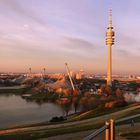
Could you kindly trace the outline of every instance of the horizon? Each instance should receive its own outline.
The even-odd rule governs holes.
[[[26,71],[16,71],[12,72],[10,71],[8,72],[0,71],[0,74],[28,74],[29,72],[28,68]],[[139,77],[140,75],[140,74],[126,73],[114,73],[113,72],[112,77],[117,76],[125,76],[123,77],[128,76],[132,76],[130,75],[135,76]],[[84,71],[84,74],[87,75],[102,76],[107,76],[107,73],[97,73]],[[53,71],[46,71],[46,75],[53,74],[67,74],[66,70],[60,71],[55,71],[51,70]],[[40,68],[40,72],[39,70],[37,71],[32,71],[32,74],[43,74],[44,73],[42,69],[42,72]],[[78,70],[69,69],[73,72],[76,73],[80,72],[80,69]]]
[[[1,19],[0,34],[0,53],[1,57],[0,61],[1,65],[1,71],[8,72],[27,72],[30,66],[34,72],[41,72],[42,68],[46,67],[46,72],[52,72],[54,73],[65,72],[64,62],[68,62],[71,70],[76,71],[80,70],[82,68],[86,73],[101,74],[107,73],[107,47],[105,44],[105,34],[107,30],[108,20],[109,0],[93,0],[95,1],[87,0],[67,0],[68,1],[50,0],[47,1],[43,0],[38,1],[30,0],[31,1],[26,0],[22,1],[16,0],[0,0],[0,15]],[[140,21],[139,17],[140,13],[139,8],[140,1],[136,0],[132,2],[131,0],[117,1],[113,0],[113,25],[115,33],[115,44],[112,49],[113,55],[113,74],[139,75],[138,61],[140,58],[140,34],[138,31],[140,27],[139,25]]]

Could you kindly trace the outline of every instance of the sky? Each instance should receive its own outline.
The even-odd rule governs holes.
[[[0,72],[26,72],[31,67],[33,72],[41,72],[44,67],[47,72],[64,72],[65,68],[64,63],[67,62],[73,71],[77,71],[82,68],[85,72],[89,72],[95,74],[102,74],[106,73],[107,67],[107,48],[105,44],[105,32],[107,31],[108,19],[109,0],[0,0]],[[139,10],[140,0],[112,0],[113,14],[113,25],[115,33],[115,44],[112,48],[113,54],[113,74],[140,74],[140,24],[140,8]]]

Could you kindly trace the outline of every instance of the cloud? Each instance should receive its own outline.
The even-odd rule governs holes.
[[[121,49],[116,49],[116,52],[114,51],[117,56],[118,58],[118,56],[121,57],[127,57],[132,55],[129,51]]]
[[[95,46],[92,42],[79,38],[66,37],[64,38],[65,40],[65,45],[67,49],[72,50],[77,50],[87,52],[95,50],[97,48],[96,45]]]
[[[129,63],[128,64],[132,62],[134,65],[134,63],[138,63],[137,59],[138,61],[140,59],[140,55],[135,53],[136,52],[134,52],[130,50],[121,49],[117,49],[113,51],[114,58],[121,60],[121,64],[124,60],[125,63]]]
[[[26,29],[29,29],[31,27],[27,24],[25,24],[22,26]]]
[[[1,0],[1,4],[2,4],[11,9],[15,12],[21,16],[28,18],[42,25],[46,24],[46,21],[45,23],[43,19],[42,19],[34,13],[31,9],[30,7],[30,9],[27,7],[22,6],[25,5],[20,3],[19,4],[19,0]]]
[[[123,45],[127,47],[128,49],[128,46],[133,47],[133,48],[139,46],[140,42],[139,37],[138,39],[139,35],[139,34],[136,33],[135,35],[131,34],[129,36],[127,32],[127,34],[125,33],[118,33],[117,37],[119,38],[117,38],[119,42],[117,42],[121,45]]]

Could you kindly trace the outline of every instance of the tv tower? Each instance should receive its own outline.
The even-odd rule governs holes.
[[[107,85],[110,85],[111,87],[112,83],[112,47],[114,44],[114,38],[115,32],[113,31],[112,20],[112,3],[109,10],[109,22],[106,34],[106,44],[108,48],[108,59],[107,74]]]

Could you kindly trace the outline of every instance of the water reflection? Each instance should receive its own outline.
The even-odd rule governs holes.
[[[19,125],[31,123],[36,123],[45,121],[49,120],[53,117],[55,116],[59,116],[63,115],[62,111],[60,107],[52,103],[32,102],[27,101],[23,99],[19,96],[10,94],[0,94],[0,128],[11,127],[17,125]]]

